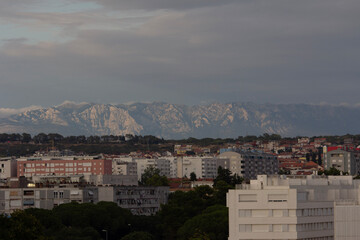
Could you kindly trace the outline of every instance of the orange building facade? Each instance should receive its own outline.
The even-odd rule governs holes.
[[[59,175],[63,176],[70,175],[76,175],[80,174],[89,175],[112,175],[112,160],[108,159],[63,159],[59,158],[53,159],[18,159],[17,164],[17,177],[23,176],[27,177],[38,176]]]

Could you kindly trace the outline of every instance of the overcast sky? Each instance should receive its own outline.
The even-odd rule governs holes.
[[[16,108],[57,105],[66,100],[78,102],[115,103],[161,101],[191,105],[216,102],[250,101],[260,103],[321,103],[354,105],[360,103],[360,0],[161,0],[0,0],[0,111],[12,111]]]

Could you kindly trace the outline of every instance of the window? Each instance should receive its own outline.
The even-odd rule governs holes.
[[[268,197],[268,202],[287,202],[287,194],[269,194]]]
[[[252,232],[269,232],[269,225],[261,224],[256,224],[252,225]]]
[[[34,204],[34,199],[24,199],[23,201],[23,205],[26,206],[33,206]]]
[[[283,210],[283,217],[288,217],[289,215],[289,211],[287,210]]]
[[[288,226],[287,224],[283,224],[282,227],[282,231],[284,232],[288,232],[289,231]]]
[[[251,232],[252,230],[252,225],[248,224],[240,224],[239,227],[239,231],[242,232]]]
[[[239,202],[257,202],[257,195],[255,194],[239,194]]]
[[[251,217],[251,210],[239,210],[239,217]]]

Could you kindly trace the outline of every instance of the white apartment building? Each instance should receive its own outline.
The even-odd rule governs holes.
[[[334,229],[335,239],[342,240],[356,240],[360,239],[360,206],[354,201],[346,201],[342,202],[337,202],[334,213]]]
[[[5,179],[13,177],[16,177],[17,173],[17,166],[16,159],[12,158],[0,158],[0,179]]]
[[[134,161],[126,161],[121,158],[115,158],[113,159],[112,160],[112,174],[115,175],[128,175],[130,176],[137,175],[137,163]]]
[[[163,159],[165,159],[169,160],[170,164],[170,178],[176,178],[177,176],[177,158],[172,156],[167,156],[169,157],[163,157]]]
[[[167,177],[171,177],[170,172],[171,174],[170,167],[170,160],[166,159],[147,159],[143,158],[145,159],[134,159],[134,160],[137,164],[137,172],[138,180],[141,180],[141,177],[147,167],[152,167],[156,168],[160,170],[160,174]]]
[[[217,174],[217,170],[219,166],[225,167],[224,166],[224,159],[221,159],[213,157],[179,157],[174,161],[175,163],[177,172],[175,177],[181,178],[187,176],[188,178],[193,171],[196,174],[197,178],[216,178]]]
[[[191,173],[194,172],[198,178],[201,177],[202,177],[202,158],[200,157],[181,157],[177,158],[177,177],[181,178],[185,176],[186,176],[189,178]]]
[[[227,197],[227,205],[229,208],[229,240],[250,239],[290,239],[313,240],[342,239],[360,239],[359,229],[359,225],[355,226],[354,220],[360,223],[360,217],[349,214],[350,218],[345,215],[343,208],[356,208],[360,213],[360,207],[357,205],[359,200],[360,192],[358,180],[353,180],[351,176],[329,176],[328,178],[317,176],[308,176],[305,178],[287,178],[284,176],[273,176],[259,175],[256,180],[251,180],[249,184],[238,185],[235,190],[229,190]],[[347,221],[351,221],[353,227],[352,231],[343,223]],[[352,238],[346,238],[348,233]]]

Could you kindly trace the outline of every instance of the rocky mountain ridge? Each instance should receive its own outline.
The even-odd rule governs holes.
[[[266,104],[244,103],[214,103],[206,105],[189,106],[159,102],[152,103],[136,103],[128,105],[122,104],[117,105],[86,103],[77,104],[73,103],[68,103],[48,108],[28,111],[0,119],[0,132],[11,133],[19,133],[26,132],[31,134],[46,133],[58,133],[64,135],[123,135],[127,134],[140,135],[152,135],[169,139],[175,139],[191,137],[201,138],[208,137],[218,138],[235,137],[242,135],[260,135],[264,133],[275,133],[285,136],[299,136],[330,135],[352,133],[359,133],[360,129],[359,121],[360,117],[360,108],[355,108],[340,106],[299,104]]]

